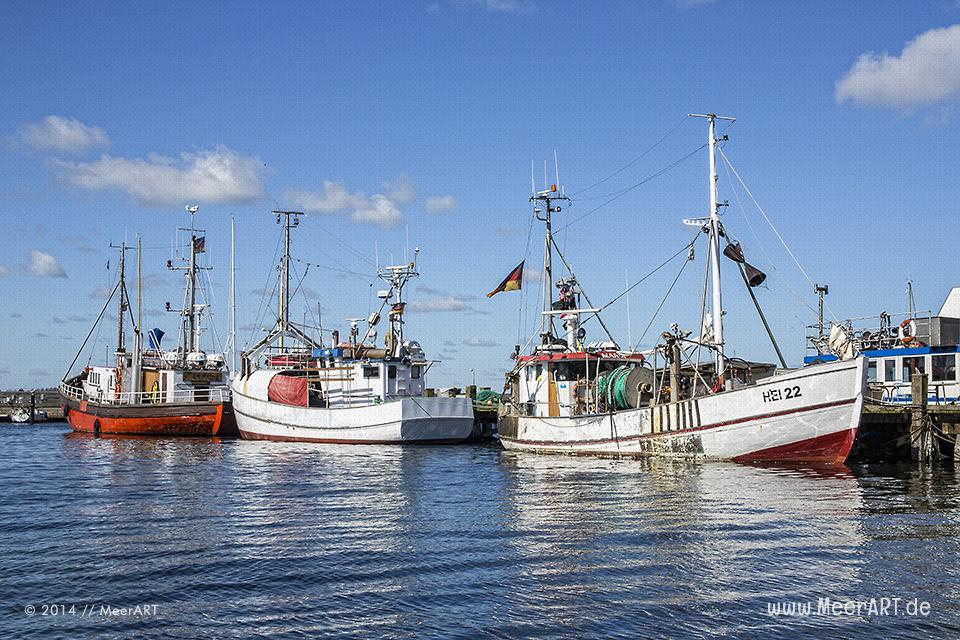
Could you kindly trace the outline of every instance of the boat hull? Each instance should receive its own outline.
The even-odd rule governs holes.
[[[464,398],[408,397],[371,405],[335,409],[297,406],[262,400],[244,394],[241,381],[233,387],[233,406],[240,435],[243,439],[348,444],[434,444],[463,442],[471,435],[474,419],[471,400]]]
[[[824,364],[769,378],[742,389],[670,404],[605,414],[577,417],[504,416],[500,426],[500,439],[505,449],[531,452],[627,456],[656,456],[685,457],[752,462],[770,461],[782,462],[841,463],[845,461],[853,444],[859,425],[866,382],[865,359]]]
[[[79,432],[109,434],[175,436],[219,436],[224,417],[229,411],[224,402],[112,405],[89,402],[61,396],[65,417],[72,429]]]

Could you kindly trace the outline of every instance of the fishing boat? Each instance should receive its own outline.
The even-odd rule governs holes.
[[[698,238],[707,238],[708,257],[699,337],[673,323],[654,349],[642,351],[621,348],[607,329],[600,312],[590,301],[552,235],[552,216],[566,198],[556,184],[531,195],[535,215],[546,224],[543,298],[538,345],[527,355],[516,349],[514,367],[507,375],[500,413],[499,439],[506,450],[523,452],[639,456],[649,455],[728,460],[741,462],[768,461],[815,463],[842,463],[848,455],[858,430],[866,386],[866,359],[859,357],[792,370],[787,368],[751,288],[761,283],[766,275],[747,263],[739,244],[732,241],[719,216],[716,164],[717,142],[715,125],[720,116],[703,114],[709,125],[709,217],[683,221],[699,230],[687,248],[691,253]],[[722,239],[726,244],[721,253],[734,261],[780,359],[780,366],[731,358],[732,348],[724,340],[720,260]],[[587,343],[583,317],[596,317],[607,339]],[[555,283],[559,298],[554,301],[552,255],[557,253],[569,273]],[[707,312],[707,274],[711,282],[712,313]],[[561,321],[565,334],[557,336],[556,321]]]
[[[907,310],[903,311],[849,319],[836,323],[826,332],[821,308],[819,324],[808,326],[808,348],[814,352],[803,358],[806,365],[835,361],[849,353],[862,354],[867,360],[867,377],[872,398],[887,404],[908,405],[913,403],[912,381],[915,375],[927,377],[928,403],[932,405],[960,404],[960,380],[957,373],[960,368],[960,287],[952,288],[937,313],[915,309],[912,282],[907,283]],[[825,286],[821,296],[827,292]]]
[[[471,435],[474,421],[472,399],[461,397],[425,397],[425,375],[432,365],[418,342],[405,339],[403,286],[418,275],[415,262],[384,268],[377,273],[389,286],[378,293],[381,308],[366,318],[352,318],[349,338],[342,342],[338,332],[333,332],[331,344],[324,346],[322,337],[315,339],[289,320],[290,296],[290,231],[298,225],[302,212],[276,211],[277,222],[283,224],[285,252],[279,268],[277,321],[265,337],[241,355],[241,372],[232,381],[232,398],[240,435],[246,439],[356,444],[461,443]],[[383,349],[375,346],[376,328],[385,313],[389,324]],[[360,327],[365,320],[366,328],[361,336]]]
[[[126,253],[133,248],[119,244],[118,280],[59,387],[59,393],[66,420],[75,431],[99,434],[119,434],[185,436],[213,436],[221,434],[233,419],[229,405],[229,375],[223,353],[206,352],[201,348],[202,320],[207,308],[199,274],[210,267],[199,266],[199,255],[205,252],[205,238],[193,224],[198,207],[186,208],[191,215],[191,228],[181,230],[189,233],[189,253],[176,263],[172,258],[166,263],[169,270],[186,272],[186,287],[183,306],[177,310],[166,303],[166,310],[180,315],[179,341],[175,349],[164,350],[161,343],[164,332],[157,327],[144,335],[141,329],[140,242],[137,247],[137,317],[133,318],[126,283]],[[115,296],[118,300],[115,363],[99,366],[87,366],[77,375],[70,377],[70,373]],[[132,351],[126,348],[126,321],[129,314],[132,327]]]

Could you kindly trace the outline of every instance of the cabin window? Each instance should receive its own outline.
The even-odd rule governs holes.
[[[887,359],[883,361],[884,363],[884,382],[891,382],[895,380],[896,362],[894,359]]]
[[[421,369],[420,365],[413,365],[411,368],[411,379],[419,379],[421,375]]]
[[[397,369],[395,365],[390,365],[388,368],[388,378],[393,379],[397,378]]]
[[[932,356],[932,380],[939,382],[951,382],[956,380],[956,358],[954,354],[948,354],[946,355],[936,355]]]
[[[536,378],[539,379],[543,372],[543,365],[541,364],[537,364],[535,370],[536,374]]]
[[[363,377],[367,379],[375,378],[379,378],[379,366],[363,366]]]
[[[905,382],[910,382],[912,374],[925,374],[925,358],[922,356],[918,357],[903,357],[901,371],[902,375],[901,379]]]
[[[868,382],[877,382],[877,373],[878,369],[876,361],[869,361],[867,369],[867,376]]]

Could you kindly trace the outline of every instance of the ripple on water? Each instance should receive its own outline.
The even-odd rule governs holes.
[[[960,635],[957,568],[960,486],[951,470],[919,471],[912,468],[812,469],[513,455],[487,446],[390,448],[170,439],[98,439],[68,434],[63,424],[0,429],[0,525],[4,637],[268,637],[360,636],[417,637],[712,637],[716,635],[862,638]],[[929,617],[774,617],[767,614],[768,603],[883,597],[929,599],[933,608]],[[25,616],[25,605],[60,604],[158,605],[158,615],[146,617]]]

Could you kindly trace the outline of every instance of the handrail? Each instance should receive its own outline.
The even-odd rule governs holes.
[[[175,389],[162,392],[158,391],[123,392],[119,394],[111,394],[111,397],[93,396],[87,393],[80,387],[62,381],[59,386],[60,393],[67,397],[79,400],[87,400],[103,404],[119,405],[140,404],[163,404],[181,402],[222,402],[230,400],[230,392],[228,387],[218,387],[202,389]],[[197,400],[196,395],[206,395],[206,400]]]

